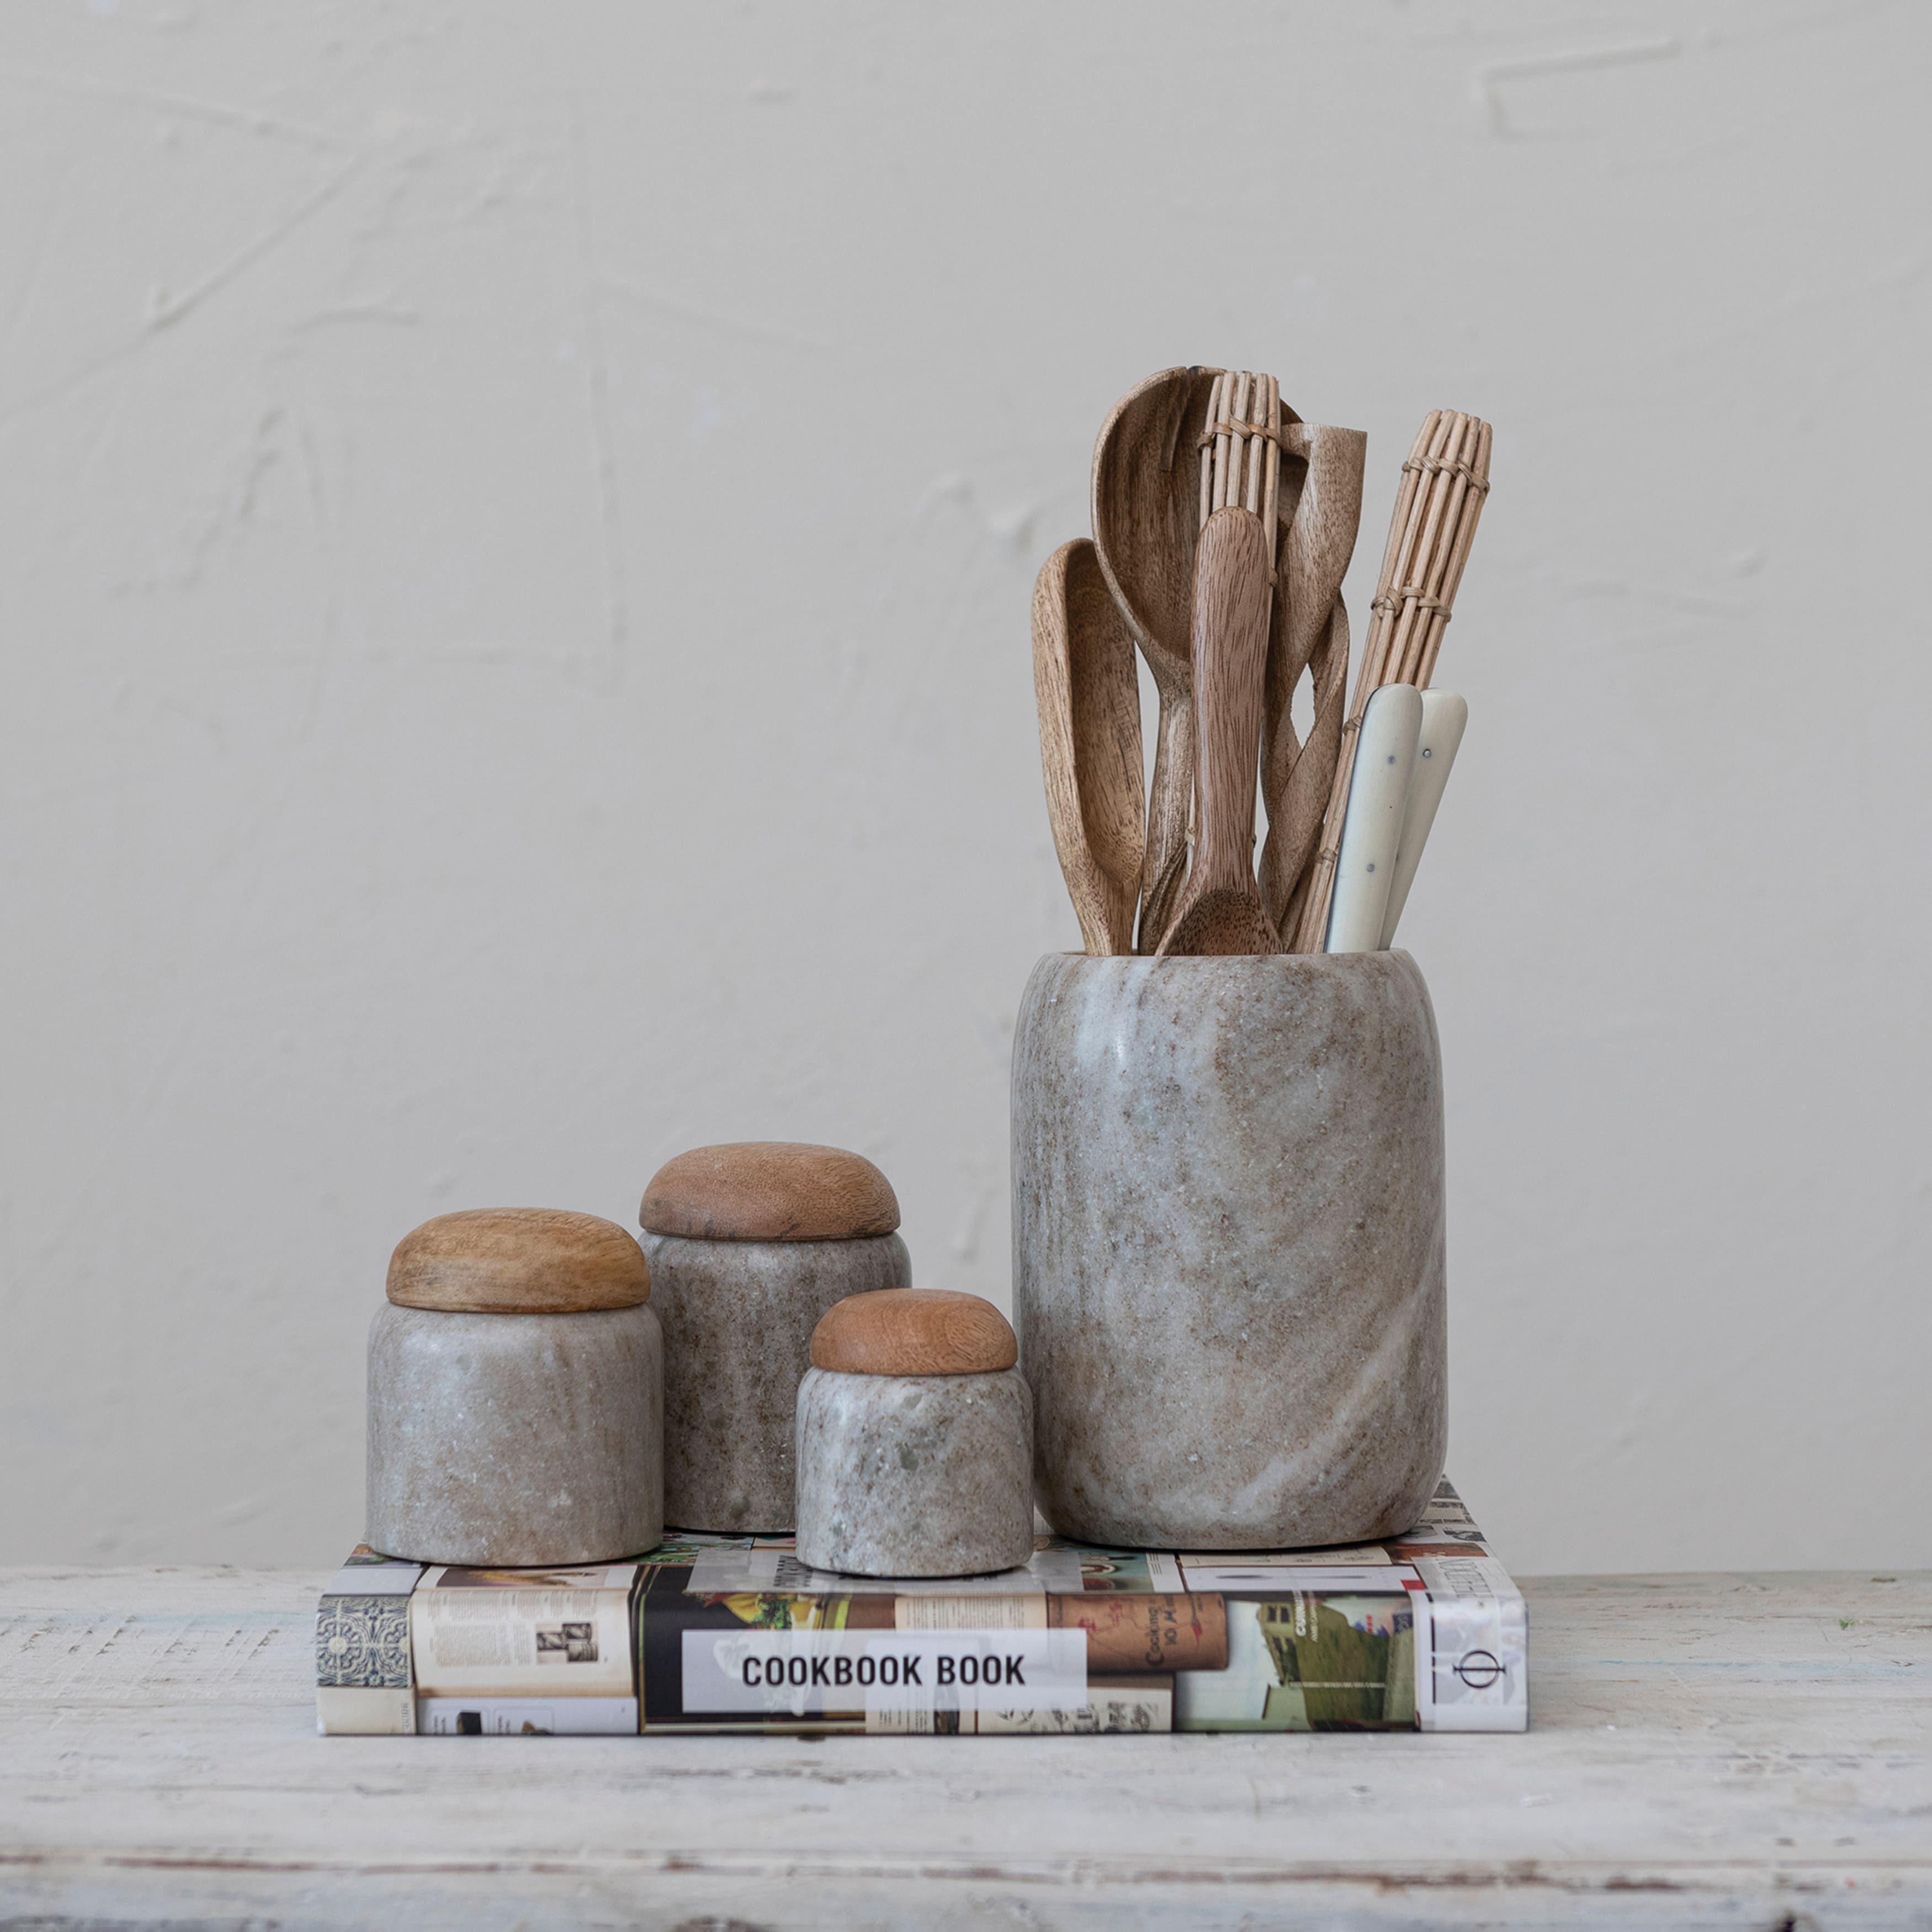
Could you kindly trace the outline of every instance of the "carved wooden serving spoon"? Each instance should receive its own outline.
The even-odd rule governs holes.
[[[1268,627],[1269,544],[1260,516],[1232,504],[1213,512],[1199,536],[1194,574],[1192,608],[1192,678],[1196,729],[1195,841],[1190,872],[1171,927],[1159,946],[1161,955],[1272,954],[1280,951],[1280,939],[1262,908],[1252,865],[1257,763]]]
[[[1088,954],[1131,953],[1144,841],[1142,754],[1135,640],[1100,572],[1093,542],[1082,538],[1064,545],[1046,562],[1036,580],[1033,601],[1033,649],[1044,781],[1056,850]]]
[[[1100,566],[1132,627],[1156,682],[1160,712],[1142,872],[1139,950],[1151,952],[1163,932],[1185,862],[1194,762],[1190,631],[1195,551],[1202,520],[1196,435],[1221,372],[1206,368],[1178,368],[1161,371],[1138,386],[1118,403],[1096,440],[1092,473],[1093,529]]]

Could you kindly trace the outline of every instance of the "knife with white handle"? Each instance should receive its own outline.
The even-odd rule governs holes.
[[[1424,694],[1412,686],[1391,683],[1373,692],[1363,714],[1335,872],[1325,952],[1353,952],[1378,950],[1400,845],[1407,794],[1421,730]]]
[[[1380,949],[1387,950],[1392,942],[1464,731],[1468,712],[1466,699],[1454,692],[1430,690],[1422,692],[1422,721],[1415,761],[1409,784],[1389,896],[1380,937]]]

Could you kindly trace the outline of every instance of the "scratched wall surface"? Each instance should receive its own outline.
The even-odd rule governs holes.
[[[1454,1471],[1522,1570],[1932,1562],[1924,1366],[1932,1340],[1932,1096],[1923,725],[1932,686],[1914,577],[1927,518],[1930,10],[1832,0],[907,8],[101,1],[10,6],[0,26],[0,776],[5,898],[0,1530],[12,1560],[326,1562],[360,1532],[362,1342],[392,1242],[425,1216],[465,1204],[545,1202],[629,1219],[651,1170],[694,1142],[772,1136],[860,1148],[894,1178],[920,1281],[1008,1297],[1006,1070],[1016,1003],[1035,956],[1076,944],[1040,796],[1027,638],[1033,573],[1085,520],[1090,439],[1117,394],[1172,362],[1270,368],[1303,414],[1370,432],[1370,485],[1350,602],[1365,609],[1401,454],[1428,407],[1469,407],[1497,424],[1494,492],[1438,678],[1468,695],[1472,724],[1403,934],[1432,980],[1449,1071]]]

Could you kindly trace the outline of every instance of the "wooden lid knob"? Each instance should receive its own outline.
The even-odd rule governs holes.
[[[767,1142],[718,1144],[682,1153],[660,1168],[645,1191],[640,1210],[640,1225],[650,1233],[716,1240],[804,1241],[854,1239],[888,1235],[901,1224],[898,1204],[891,1186],[878,1168],[856,1153],[807,1144]]]
[[[1018,1355],[1014,1330],[996,1307],[980,1297],[960,1292],[886,1288],[854,1294],[838,1302],[820,1318],[811,1339],[811,1361],[816,1368],[850,1373],[904,1376],[968,1374],[1000,1371],[1014,1367]]]
[[[394,1251],[387,1277],[388,1300],[405,1306],[464,1312],[574,1312],[633,1306],[646,1302],[651,1289],[647,1264],[635,1238],[620,1226],[594,1215],[545,1209],[468,1210],[435,1217],[406,1235]]]

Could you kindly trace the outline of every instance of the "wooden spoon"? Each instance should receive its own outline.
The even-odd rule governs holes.
[[[1172,927],[1159,946],[1162,956],[1272,954],[1280,951],[1280,939],[1263,910],[1252,866],[1257,761],[1268,634],[1269,545],[1262,519],[1244,508],[1230,506],[1214,512],[1200,534],[1195,572],[1192,631],[1192,679],[1197,732],[1195,844],[1187,881]]]
[[[1262,789],[1269,827],[1258,868],[1263,908],[1280,928],[1292,895],[1314,854],[1334,779],[1346,704],[1348,629],[1339,599],[1358,530],[1366,437],[1364,432],[1330,426],[1295,424],[1285,430],[1285,454],[1306,462],[1291,512],[1285,517],[1266,680],[1262,758]],[[1306,744],[1298,742],[1288,717],[1294,690],[1305,670],[1314,676],[1314,718]]]
[[[1147,379],[1118,403],[1096,442],[1092,478],[1094,539],[1101,571],[1126,617],[1154,678],[1160,698],[1160,715],[1143,865],[1140,951],[1152,952],[1166,928],[1165,914],[1184,871],[1194,760],[1190,633],[1195,551],[1202,523],[1196,431],[1220,371],[1194,366],[1168,369]]]
[[[1087,952],[1096,955],[1131,953],[1144,838],[1142,752],[1135,640],[1100,571],[1093,542],[1081,538],[1064,545],[1048,558],[1036,579],[1033,601],[1034,662],[1045,784],[1054,843]]]

